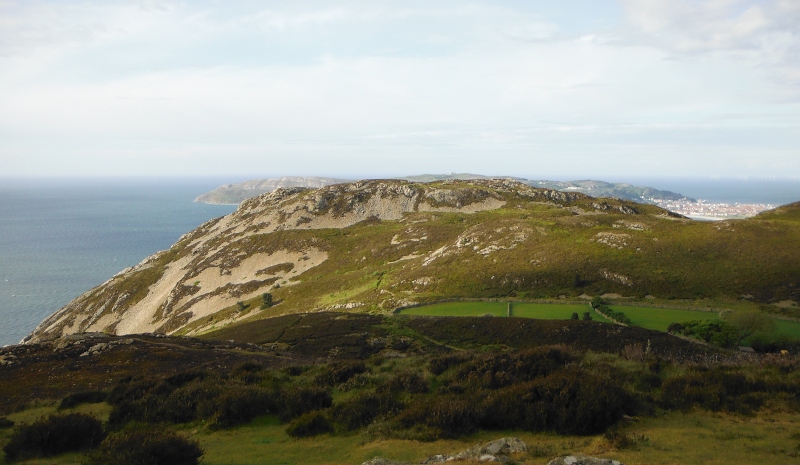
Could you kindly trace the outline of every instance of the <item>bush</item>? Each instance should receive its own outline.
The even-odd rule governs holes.
[[[397,420],[404,428],[416,428],[425,427],[434,428],[436,432],[435,437],[454,438],[474,432],[478,428],[481,418],[481,413],[476,402],[471,399],[464,398],[460,396],[437,396],[422,402],[416,403],[398,415]]]
[[[130,421],[183,423],[212,416],[216,411],[215,399],[222,394],[224,385],[216,379],[206,379],[202,376],[182,376],[168,378],[153,387],[153,383],[135,383],[128,387],[127,391],[114,389],[108,398],[113,401],[114,407],[109,417],[109,425],[116,428]]]
[[[670,334],[682,334],[685,330],[685,326],[682,324],[678,322],[674,322],[670,324],[669,324],[667,328],[667,332]]]
[[[332,398],[330,392],[325,389],[314,387],[310,388],[298,387],[281,392],[282,405],[278,406],[280,410],[279,417],[282,421],[288,421],[308,412],[325,409],[332,405]]]
[[[591,321],[592,319],[590,312],[583,312],[583,316],[582,317],[583,321]]]
[[[218,407],[213,426],[217,428],[226,428],[250,422],[257,417],[271,412],[275,409],[275,405],[269,392],[263,389],[251,388],[245,388],[231,391],[224,394],[215,401]]]
[[[490,429],[501,429],[520,428],[532,431],[554,431],[561,434],[592,434],[601,432],[621,419],[632,404],[630,396],[608,378],[576,370],[564,370],[528,383],[515,385],[492,393],[486,396],[483,406],[483,426]]]
[[[782,350],[787,350],[791,353],[796,353],[800,352],[800,341],[789,336],[783,335],[777,335],[755,334],[749,338],[749,345],[756,351],[762,353],[772,353],[779,352]]]
[[[402,405],[390,396],[367,392],[356,395],[345,401],[334,406],[331,410],[331,416],[334,422],[340,425],[347,430],[351,430],[368,425],[376,418],[398,410]]]
[[[287,434],[293,437],[308,437],[326,433],[332,432],[333,428],[323,412],[319,411],[314,411],[305,414],[297,418],[290,423],[286,430]]]
[[[260,308],[263,309],[270,308],[273,304],[273,297],[271,293],[265,293],[263,294],[262,295],[262,303]]]
[[[136,430],[119,433],[110,436],[101,444],[100,451],[95,455],[90,463],[94,465],[104,465],[108,464],[123,465],[197,465],[203,453],[198,442],[187,439],[175,433],[159,430]]]
[[[428,392],[429,388],[428,382],[420,375],[416,373],[406,372],[402,372],[391,377],[378,387],[378,391],[384,393],[393,394],[397,394],[402,392],[414,394],[419,394]]]
[[[73,413],[66,415],[54,415],[41,419],[30,425],[20,427],[11,437],[10,441],[3,449],[6,454],[6,461],[13,461],[36,457],[45,457],[72,451],[78,451],[93,448],[103,440],[103,430],[101,422],[93,417],[83,414]]]
[[[89,403],[97,403],[106,402],[107,394],[100,391],[82,391],[84,392],[73,393],[68,395],[62,399],[57,410],[61,410],[75,407],[82,404]]]
[[[438,376],[443,373],[448,369],[454,366],[457,366],[469,360],[471,357],[467,354],[459,352],[448,354],[431,359],[429,363],[429,371],[433,374]]]
[[[662,406],[673,409],[688,409],[696,405],[713,411],[724,410],[746,412],[759,407],[762,401],[744,375],[740,373],[732,373],[722,369],[712,370],[693,370],[681,376],[668,379],[663,383],[661,402]]]
[[[315,379],[315,383],[321,386],[332,386],[346,382],[355,375],[363,373],[367,371],[366,365],[362,362],[342,362],[328,365]]]
[[[579,314],[577,312],[573,312],[571,316],[571,320],[579,320]]]
[[[461,366],[454,377],[456,381],[474,388],[484,388],[495,389],[517,383],[528,381],[548,374],[561,369],[567,363],[575,360],[575,357],[560,349],[548,347],[544,348],[508,353],[494,354],[480,357]]]
[[[730,348],[736,346],[739,336],[739,331],[731,324],[722,320],[695,320],[683,323],[683,328],[680,334],[697,338],[709,343],[722,347]],[[679,326],[671,326],[676,333]]]
[[[15,423],[5,417],[0,417],[0,429],[7,429],[13,427]]]

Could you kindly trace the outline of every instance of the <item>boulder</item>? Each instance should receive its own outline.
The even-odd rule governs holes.
[[[547,465],[625,465],[620,462],[615,460],[609,459],[592,457],[580,455],[569,455],[571,456],[558,457],[550,461]]]
[[[436,455],[428,458],[419,463],[422,465],[428,465],[447,462],[462,461],[499,462],[504,463],[510,460],[508,456],[514,453],[523,452],[527,450],[527,446],[521,439],[514,437],[506,437],[477,446],[452,455]]]
[[[376,457],[372,459],[364,462],[363,461],[362,465],[412,465],[407,462],[403,462],[395,461],[379,457]]]

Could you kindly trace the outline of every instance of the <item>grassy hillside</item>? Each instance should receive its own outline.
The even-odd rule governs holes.
[[[209,223],[182,238],[173,248],[81,297],[37,330],[37,338],[69,331],[153,331],[197,335],[242,320],[321,310],[343,310],[366,313],[388,312],[405,305],[451,298],[549,299],[615,294],[636,299],[748,301],[763,305],[765,311],[800,317],[800,222],[796,204],[750,219],[710,223],[688,220],[654,206],[611,199],[595,199],[581,194],[531,188],[514,181],[453,181],[419,184],[398,181],[343,184],[316,190],[280,191],[245,202],[233,215]],[[270,292],[274,306],[262,307],[262,293]]]
[[[328,261],[272,291],[281,304],[263,313],[267,315],[319,309],[349,304],[360,311],[386,311],[408,302],[451,298],[555,298],[559,296],[598,295],[612,293],[640,298],[652,296],[662,299],[746,299],[766,303],[800,299],[800,223],[789,216],[776,215],[749,220],[709,223],[670,219],[644,214],[574,215],[560,207],[520,202],[498,210],[470,214],[411,214],[403,221],[366,222],[342,230],[290,232],[251,237],[243,244],[246,248],[256,241],[279,241],[289,237],[306,240],[316,239],[329,254]],[[645,213],[652,207],[636,206]]]

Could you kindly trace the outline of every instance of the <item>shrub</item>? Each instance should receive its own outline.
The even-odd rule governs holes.
[[[263,375],[260,373],[265,369],[262,365],[252,362],[245,362],[233,368],[230,373],[229,377],[237,378],[248,384],[254,384],[258,383],[263,379]]]
[[[454,353],[448,354],[431,359],[429,363],[429,371],[433,374],[438,376],[443,373],[448,369],[454,366],[457,366],[469,360],[471,357],[467,354],[460,352],[456,352]]]
[[[608,378],[577,370],[564,370],[527,383],[514,385],[487,395],[483,404],[483,426],[490,429],[522,428],[531,431],[553,431],[563,434],[591,434],[601,432],[621,419],[632,404],[630,396]]]
[[[261,309],[265,309],[271,307],[273,304],[273,297],[271,293],[265,293],[263,294],[262,295],[262,300]]]
[[[739,336],[739,332],[733,325],[722,320],[693,320],[683,324],[682,334],[688,336],[694,337],[718,346],[730,348],[736,346]]]
[[[269,392],[263,389],[251,388],[245,388],[227,392],[218,398],[216,402],[218,406],[213,426],[217,428],[226,428],[250,422],[257,417],[271,412],[275,409],[275,405]]]
[[[667,332],[670,334],[682,334],[685,330],[685,326],[682,324],[678,322],[674,322],[670,324],[669,324],[667,328]]]
[[[768,334],[773,333],[775,329],[775,322],[773,318],[761,312],[752,312],[741,311],[723,315],[726,322],[730,324],[737,331],[736,340],[732,345],[736,346],[740,345],[743,340],[757,333]]]
[[[169,394],[167,398],[153,399],[152,404],[157,404],[142,420],[157,422],[183,423],[193,421],[199,418],[209,418],[216,410],[216,401],[223,391],[223,387],[219,383],[207,381],[205,382],[195,382],[185,385]]]
[[[15,423],[5,417],[0,417],[0,429],[7,429],[13,427]]]
[[[796,353],[800,352],[800,341],[789,336],[783,335],[777,335],[755,334],[749,338],[749,344],[755,351],[763,353],[771,352],[769,353],[779,352],[782,350],[787,350],[791,353]]]
[[[282,421],[288,421],[308,412],[325,409],[332,405],[332,398],[330,392],[326,389],[315,387],[308,388],[302,387],[296,387],[282,392],[281,397],[282,404],[278,407],[280,411],[279,416]]]
[[[592,319],[590,312],[583,312],[583,314],[582,319],[585,321],[591,321]]]
[[[115,434],[110,436],[101,444],[100,451],[95,455],[90,463],[96,465],[114,464],[119,465],[197,465],[203,453],[198,442],[187,439],[175,433],[161,430],[134,430]]]
[[[397,421],[405,428],[416,428],[425,427],[434,428],[436,432],[435,437],[453,438],[468,434],[476,430],[480,424],[481,414],[478,403],[472,400],[458,396],[437,396],[425,401],[416,403],[400,413],[397,417]]]
[[[332,386],[346,382],[355,375],[366,372],[368,367],[362,362],[342,362],[328,365],[315,379],[316,384],[323,386]]]
[[[393,399],[390,395],[383,395],[376,393],[367,392],[356,395],[345,401],[334,406],[331,410],[331,416],[334,422],[340,425],[347,430],[351,430],[368,425],[377,417],[396,411],[401,408],[401,404]]]
[[[164,382],[173,387],[178,388],[183,386],[197,379],[204,380],[210,376],[208,372],[196,370],[190,370],[192,371],[181,372],[166,378]]]
[[[115,393],[113,390],[109,397],[114,399],[114,407],[109,417],[109,425],[114,428],[131,421],[182,423],[212,416],[216,411],[215,400],[223,391],[223,384],[217,379],[205,379],[196,373],[191,375],[187,374],[169,378],[154,386],[150,383],[143,384],[144,389],[137,384],[130,386],[128,392]]]
[[[58,406],[58,410],[61,410],[75,407],[82,404],[89,403],[98,403],[105,402],[107,395],[106,393],[99,391],[84,391],[76,393],[72,393],[63,398]]]
[[[723,369],[715,369],[713,370],[693,370],[681,376],[667,379],[663,384],[661,403],[665,408],[680,409],[688,409],[696,405],[711,410],[725,410],[746,412],[759,407],[762,401],[760,396],[756,395],[753,388],[743,374],[729,372]]]
[[[319,411],[312,411],[297,418],[290,423],[286,430],[287,434],[293,437],[308,437],[326,433],[332,432],[333,428],[323,412]]]
[[[73,413],[65,415],[54,415],[41,419],[30,425],[20,427],[11,437],[10,441],[3,449],[6,454],[6,460],[13,461],[36,457],[45,457],[72,451],[84,450],[94,447],[103,440],[103,430],[101,422],[93,417],[83,414]]]
[[[128,379],[121,382],[111,390],[107,397],[107,402],[113,405],[132,402],[142,398],[157,384],[152,380],[132,380]]]
[[[548,374],[560,369],[567,363],[572,361],[576,358],[561,349],[549,347],[509,353],[494,354],[480,357],[460,367],[454,378],[457,381],[475,388],[486,388],[495,389],[516,383],[528,381]]]
[[[579,314],[577,312],[573,312],[571,316],[571,320],[579,320]]]
[[[282,371],[291,376],[298,376],[304,373],[308,368],[305,366],[291,366],[284,368]]]
[[[423,376],[416,373],[408,372],[402,372],[391,377],[378,388],[379,391],[391,394],[395,394],[403,392],[414,394],[419,394],[428,392],[429,388],[428,383]]]

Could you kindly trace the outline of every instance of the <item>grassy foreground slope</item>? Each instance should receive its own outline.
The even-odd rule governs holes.
[[[12,363],[0,365],[0,415],[16,425],[0,429],[0,446],[5,446],[20,427],[46,415],[79,411],[101,419],[110,438],[132,428],[167,428],[200,443],[205,452],[202,464],[313,463],[336,465],[357,464],[376,456],[418,462],[434,454],[453,453],[502,436],[519,436],[530,446],[529,451],[512,457],[518,463],[543,465],[557,455],[580,453],[617,459],[628,465],[702,463],[789,463],[798,457],[800,358],[739,354],[697,345],[660,332],[596,322],[495,318],[387,317],[327,312],[279,317],[229,326],[201,338],[87,335],[2,349],[0,357]],[[32,464],[83,464],[93,450],[21,462]],[[56,409],[86,390],[96,392],[91,403]],[[326,428],[296,431],[311,418],[318,418]],[[651,353],[641,351],[647,340],[652,341]]]
[[[616,294],[640,298],[749,300],[765,304],[779,304],[795,314],[800,295],[800,203],[750,219],[709,223],[685,219],[654,206],[542,189],[507,180],[481,180],[419,184],[397,181],[365,181],[311,190],[281,190],[244,202],[235,213],[207,224],[182,238],[175,246],[84,295],[36,328],[32,341],[78,331],[104,331],[119,334],[148,331],[196,335],[244,319],[320,310],[387,312],[404,305],[447,298],[551,298],[565,296]],[[271,292],[275,306],[261,309],[261,294]]]

